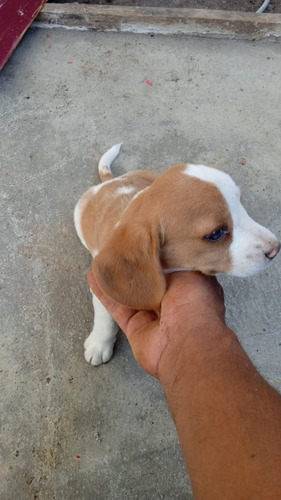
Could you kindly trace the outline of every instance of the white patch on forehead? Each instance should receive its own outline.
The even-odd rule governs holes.
[[[183,172],[186,175],[197,178],[200,180],[211,183],[217,187],[226,201],[229,207],[232,216],[237,204],[240,199],[240,190],[229,175],[224,172],[218,170],[214,168],[209,167],[202,165],[198,165],[188,164],[186,168]]]
[[[270,264],[270,260],[267,256],[278,244],[278,240],[270,231],[253,220],[247,213],[240,201],[240,191],[229,175],[216,169],[200,165],[187,165],[183,172],[185,175],[197,178],[203,181],[211,183],[217,187],[226,201],[228,205],[233,222],[233,230],[232,241],[229,250],[231,258],[231,267],[227,274],[243,277],[249,276],[261,271]]]
[[[130,194],[136,191],[136,189],[135,187],[131,185],[132,186],[122,186],[117,189],[116,194],[119,195]]]

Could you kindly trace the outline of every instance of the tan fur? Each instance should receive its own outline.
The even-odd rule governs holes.
[[[280,244],[276,236],[249,216],[240,201],[240,191],[230,176],[216,169],[201,165],[183,164],[172,167],[161,174],[138,170],[114,179],[111,168],[120,151],[121,144],[116,144],[103,155],[99,162],[99,172],[102,183],[89,189],[76,205],[74,212],[75,227],[82,243],[89,249],[93,257],[92,268],[99,286],[107,296],[136,310],[158,309],[166,289],[166,273],[182,270],[196,270],[208,274],[222,273],[243,277],[250,276],[267,268],[280,250]],[[86,361],[95,366],[108,362],[112,355],[118,327],[100,301],[93,295],[95,319],[92,331],[84,343]]]
[[[99,252],[93,261],[92,268],[98,282],[105,294],[131,307],[138,309],[154,309],[158,307],[165,292],[166,285],[162,268],[184,267],[190,269],[196,269],[208,274],[228,271],[230,264],[228,249],[232,239],[232,220],[226,203],[218,189],[214,186],[183,174],[186,165],[178,165],[159,175],[146,171],[135,171],[104,183],[94,195],[93,189],[88,190],[79,202],[82,208],[81,227],[86,244],[91,253]],[[215,244],[206,241],[203,237],[222,227],[226,227],[230,234]],[[118,188],[134,187],[133,192],[118,194]]]
[[[95,250],[99,250],[105,246],[107,240],[114,232],[116,223],[119,222],[124,211],[135,195],[150,185],[157,175],[151,172],[142,171],[138,172],[130,172],[117,178],[104,183],[96,194],[93,194],[93,189],[91,188],[84,194],[79,203],[83,206],[83,211],[81,219],[81,227],[87,246],[91,253]],[[117,193],[118,188],[127,187],[134,186],[134,191],[131,193],[119,195]]]

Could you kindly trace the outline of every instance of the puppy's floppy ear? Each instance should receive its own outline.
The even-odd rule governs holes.
[[[133,224],[124,224],[116,229],[107,243],[106,247],[94,258],[92,265],[92,270],[101,289],[107,296],[129,307],[140,310],[145,309],[149,310],[155,309],[159,306],[166,289],[166,283],[159,260],[160,240],[157,230]]]

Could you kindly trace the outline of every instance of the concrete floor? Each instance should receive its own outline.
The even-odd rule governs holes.
[[[280,237],[281,79],[281,44],[228,41],[38,29],[31,28],[0,76],[1,184],[1,289],[1,399],[0,412],[2,421],[0,497],[4,500],[47,499],[65,500],[184,499],[192,497],[176,433],[160,386],[137,366],[125,338],[121,335],[112,362],[99,368],[89,367],[83,359],[83,342],[91,328],[93,315],[86,279],[90,258],[76,236],[73,224],[73,207],[88,185],[98,181],[97,164],[100,155],[114,143],[124,141],[123,153],[115,164],[118,173],[137,167],[146,167],[160,171],[179,161],[201,162],[219,167],[230,173],[243,189],[244,203],[251,214]],[[250,279],[224,278],[229,326],[234,328],[251,358],[269,382],[281,390],[281,322],[280,299],[281,267],[280,255],[268,271]]]

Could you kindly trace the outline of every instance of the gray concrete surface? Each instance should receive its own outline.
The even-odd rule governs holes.
[[[160,386],[137,366],[125,338],[121,334],[112,362],[99,368],[88,367],[83,358],[83,342],[91,327],[93,314],[86,279],[90,258],[76,236],[72,216],[74,204],[87,187],[98,180],[96,166],[100,155],[113,144],[124,140],[123,154],[117,161],[116,172],[143,166],[160,171],[179,161],[203,162],[224,169],[243,187],[244,202],[249,212],[280,236],[281,80],[281,44],[109,34],[74,31],[31,29],[0,76],[1,92],[1,283],[1,465],[0,496],[2,500],[27,499],[85,500],[134,499],[184,499],[192,496],[175,430]],[[280,281],[280,255],[268,271],[250,279],[224,278],[228,322],[235,330],[250,356],[267,380],[281,390]]]

